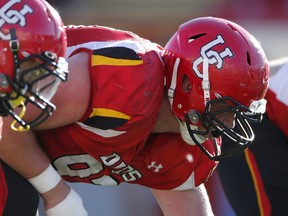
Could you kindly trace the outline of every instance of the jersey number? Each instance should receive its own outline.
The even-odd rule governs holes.
[[[141,178],[142,176],[140,172],[129,165],[126,165],[124,161],[122,161],[120,156],[115,153],[108,156],[100,156],[102,163],[101,163],[90,155],[89,154],[75,155],[62,156],[62,157],[56,159],[53,163],[58,172],[62,176],[66,176],[84,178],[88,178],[93,175],[99,175],[99,177],[90,179],[93,184],[100,185],[116,185],[118,184],[114,179],[107,175],[101,175],[101,173],[104,169],[103,164],[110,169],[113,175],[120,175],[124,182],[129,182],[134,181]]]

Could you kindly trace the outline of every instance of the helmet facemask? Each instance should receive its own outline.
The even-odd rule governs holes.
[[[185,112],[183,121],[179,120],[180,126],[180,132],[184,140],[189,144],[196,145],[212,160],[220,160],[236,156],[241,153],[245,149],[252,144],[255,136],[249,122],[258,123],[262,120],[262,115],[265,111],[266,103],[265,99],[254,101],[250,104],[249,108],[245,106],[231,97],[227,96],[222,96],[214,92],[212,94],[210,86],[209,71],[207,59],[203,59],[203,75],[201,87],[203,93],[201,94],[203,98],[204,110],[191,109]],[[183,93],[189,95],[193,89],[186,83],[190,83],[189,79],[184,73],[182,80],[182,89]],[[226,124],[222,117],[230,115],[233,115],[233,126]],[[216,138],[220,137],[225,137],[231,140],[227,143],[222,143],[220,149]],[[213,147],[206,148],[203,144],[208,137],[213,139]],[[206,149],[214,149],[211,151]],[[176,70],[179,67],[175,67]]]
[[[11,80],[9,76],[3,75],[1,83],[8,83],[12,90],[1,97],[2,101],[1,107],[4,115],[10,114],[15,120],[12,124],[12,129],[19,130],[26,130],[41,123],[50,116],[55,109],[55,106],[49,101],[54,95],[61,81],[66,81],[68,74],[68,66],[66,60],[62,57],[58,58],[54,53],[48,52],[44,52],[40,55],[36,54],[29,55],[24,53],[21,54],[26,56],[20,61],[15,60],[15,73],[14,80]],[[25,117],[26,106],[32,106],[37,108],[39,114],[32,120],[27,122],[22,118]],[[22,110],[18,115],[14,109],[17,107],[22,107]],[[18,128],[14,127],[17,122],[20,126]],[[4,79],[7,82],[3,82]]]
[[[216,160],[220,160],[236,156],[242,152],[246,148],[251,145],[251,144],[254,139],[254,133],[249,123],[250,122],[255,123],[259,123],[262,118],[262,113],[252,113],[250,109],[244,106],[233,99],[229,97],[224,97],[217,99],[211,100],[207,102],[203,115],[196,111],[192,110],[188,111],[185,117],[185,122],[189,133],[194,143],[211,159]],[[207,136],[210,132],[214,138],[214,151],[216,154],[214,155],[210,152],[198,141],[197,136]],[[231,115],[231,112],[234,116],[235,124],[233,127],[226,125],[220,117],[224,115]],[[229,138],[230,140],[229,144],[223,143],[221,147],[221,153],[218,149],[215,138],[221,137],[219,136]],[[215,104],[219,103],[228,104],[225,108],[212,111],[214,110],[210,108]],[[195,118],[199,121],[201,125],[201,131],[196,128],[191,126],[193,121],[195,124]]]
[[[19,130],[26,130],[39,124],[45,120],[51,114],[55,107],[50,101],[56,91],[60,81],[67,81],[68,69],[67,63],[64,58],[67,46],[67,38],[63,23],[59,14],[50,4],[45,1],[12,1],[4,0],[0,2],[0,8],[3,13],[3,18],[0,27],[0,105],[0,115],[3,116],[11,115],[14,119],[12,125],[12,129]],[[31,106],[32,110],[26,113],[26,107]],[[29,117],[31,112],[33,116]]]

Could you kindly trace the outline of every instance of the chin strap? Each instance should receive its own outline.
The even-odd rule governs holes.
[[[11,124],[11,128],[12,130],[21,132],[28,131],[30,129],[30,125],[28,125],[25,127],[21,126],[21,125],[17,127],[15,125],[18,123],[17,120],[14,119],[12,123]],[[22,110],[21,111],[19,115],[19,117],[21,120],[23,116],[24,116],[26,112],[26,107],[23,101],[21,101]]]
[[[190,134],[188,130],[185,122],[181,122],[177,117],[177,119],[179,123],[179,131],[183,140],[188,144],[191,145],[196,145]],[[203,136],[196,134],[194,134],[194,138],[197,139],[195,140],[201,144],[205,141],[206,141],[206,137],[205,139]],[[190,125],[190,127],[194,130],[198,130],[198,127],[193,125]]]

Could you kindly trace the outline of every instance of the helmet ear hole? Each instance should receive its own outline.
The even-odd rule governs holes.
[[[182,89],[184,93],[189,94],[191,93],[192,88],[192,84],[188,77],[185,75],[183,75],[182,82]]]

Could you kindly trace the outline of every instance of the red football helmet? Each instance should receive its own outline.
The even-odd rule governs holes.
[[[27,129],[31,126],[35,126],[45,120],[54,110],[55,106],[49,101],[56,91],[58,86],[61,81],[66,81],[68,74],[68,67],[64,57],[67,45],[66,36],[62,21],[57,11],[44,0],[1,0],[0,7],[1,12],[0,17],[0,115],[11,115],[21,127]],[[26,105],[33,105],[40,109],[39,115],[33,120],[26,122],[22,119],[25,114]],[[20,114],[16,114],[15,107],[22,107]]]
[[[266,102],[264,98],[268,87],[269,72],[268,62],[264,52],[259,43],[253,36],[240,26],[230,21],[224,19],[212,17],[201,17],[182,24],[166,45],[164,49],[165,53],[163,54],[166,68],[166,84],[171,105],[173,111],[183,125],[184,122],[186,132],[193,143],[197,144],[210,159],[218,160],[233,156],[244,150],[254,140],[254,133],[247,121],[260,121],[260,117],[265,111]],[[201,144],[203,136],[207,134],[210,130],[214,136],[226,135],[236,143],[233,145],[225,146],[225,142],[222,145],[221,153],[212,156]],[[233,112],[236,116],[235,121],[236,125],[233,129],[229,128],[218,119],[217,115],[227,112]],[[224,102],[230,106],[216,112],[211,112],[211,104]],[[186,78],[191,82],[191,90],[188,92],[183,90],[183,84]],[[197,130],[199,125],[203,126],[206,131]]]

